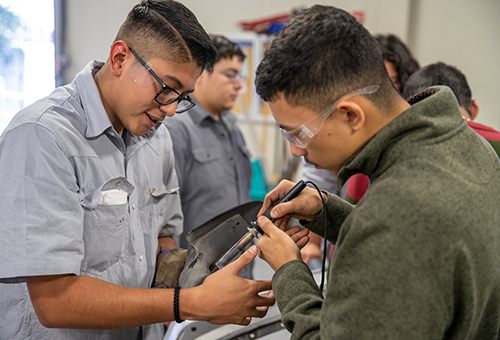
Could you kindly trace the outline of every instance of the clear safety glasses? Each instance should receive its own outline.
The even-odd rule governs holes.
[[[280,128],[281,135],[291,143],[300,148],[305,149],[310,142],[310,141],[319,131],[322,127],[326,118],[330,116],[336,109],[339,102],[353,96],[370,94],[374,93],[379,89],[379,85],[371,85],[351,92],[341,97],[309,121],[290,131],[285,130],[284,128]]]

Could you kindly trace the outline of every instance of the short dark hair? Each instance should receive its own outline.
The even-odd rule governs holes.
[[[422,91],[431,86],[443,85],[449,87],[454,93],[460,106],[466,109],[469,113],[472,105],[472,93],[466,78],[464,74],[456,67],[441,62],[437,62],[426,66],[411,75],[403,92],[403,97],[408,98],[413,95]]]
[[[418,70],[420,67],[418,62],[414,57],[407,46],[397,37],[391,34],[386,35],[376,35],[375,38],[378,42],[381,49],[384,60],[392,63],[393,64],[398,75],[398,80],[401,92],[403,91],[406,83],[411,74]]]
[[[289,22],[272,42],[256,72],[256,91],[266,101],[272,101],[282,94],[289,105],[295,106],[300,105],[316,111],[323,109],[344,94],[369,85],[379,85],[379,91],[366,97],[382,109],[391,109],[393,102],[390,98],[397,94],[387,73],[378,44],[372,35],[348,13],[340,9],[329,6],[315,5],[301,11]]]
[[[223,59],[231,59],[235,56],[239,57],[242,63],[246,57],[241,49],[238,44],[221,35],[210,35],[210,37],[214,45],[215,45],[217,54],[216,55],[214,64]]]
[[[215,48],[208,35],[193,13],[181,3],[173,0],[143,0],[131,10],[118,32],[115,41],[122,40],[132,45],[132,47],[147,58],[160,57],[175,63],[185,63],[194,61],[203,69],[212,70],[216,53]]]

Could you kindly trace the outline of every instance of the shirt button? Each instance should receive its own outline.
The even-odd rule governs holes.
[[[160,211],[160,215],[163,215],[164,211],[163,207]]]
[[[143,260],[143,256],[141,254],[139,257],[140,262],[141,261]]]
[[[134,204],[132,204],[132,209],[135,210],[136,205]]]
[[[124,221],[124,217],[121,217],[120,219],[120,223],[123,223]]]
[[[120,186],[121,185],[121,181],[117,181],[116,183],[115,181],[115,186]]]

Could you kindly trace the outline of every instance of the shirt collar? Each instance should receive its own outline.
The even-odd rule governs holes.
[[[103,66],[105,63],[93,60],[79,73],[76,76],[74,81],[80,95],[82,106],[86,114],[87,120],[87,125],[85,133],[85,138],[92,138],[100,135],[109,129],[113,129],[112,125],[102,103],[99,91],[93,77]]]
[[[201,104],[193,98],[192,99],[197,105],[191,109],[187,112],[193,120],[197,125],[201,125],[205,120],[209,120],[216,121],[212,114],[203,108]],[[219,113],[219,118],[231,132],[234,128],[237,121],[237,117],[233,114],[232,114],[230,110],[226,110]]]

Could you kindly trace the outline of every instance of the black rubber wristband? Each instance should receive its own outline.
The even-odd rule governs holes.
[[[174,313],[175,321],[178,323],[182,323],[184,320],[181,319],[179,313],[179,297],[180,287],[175,287],[174,292]]]

